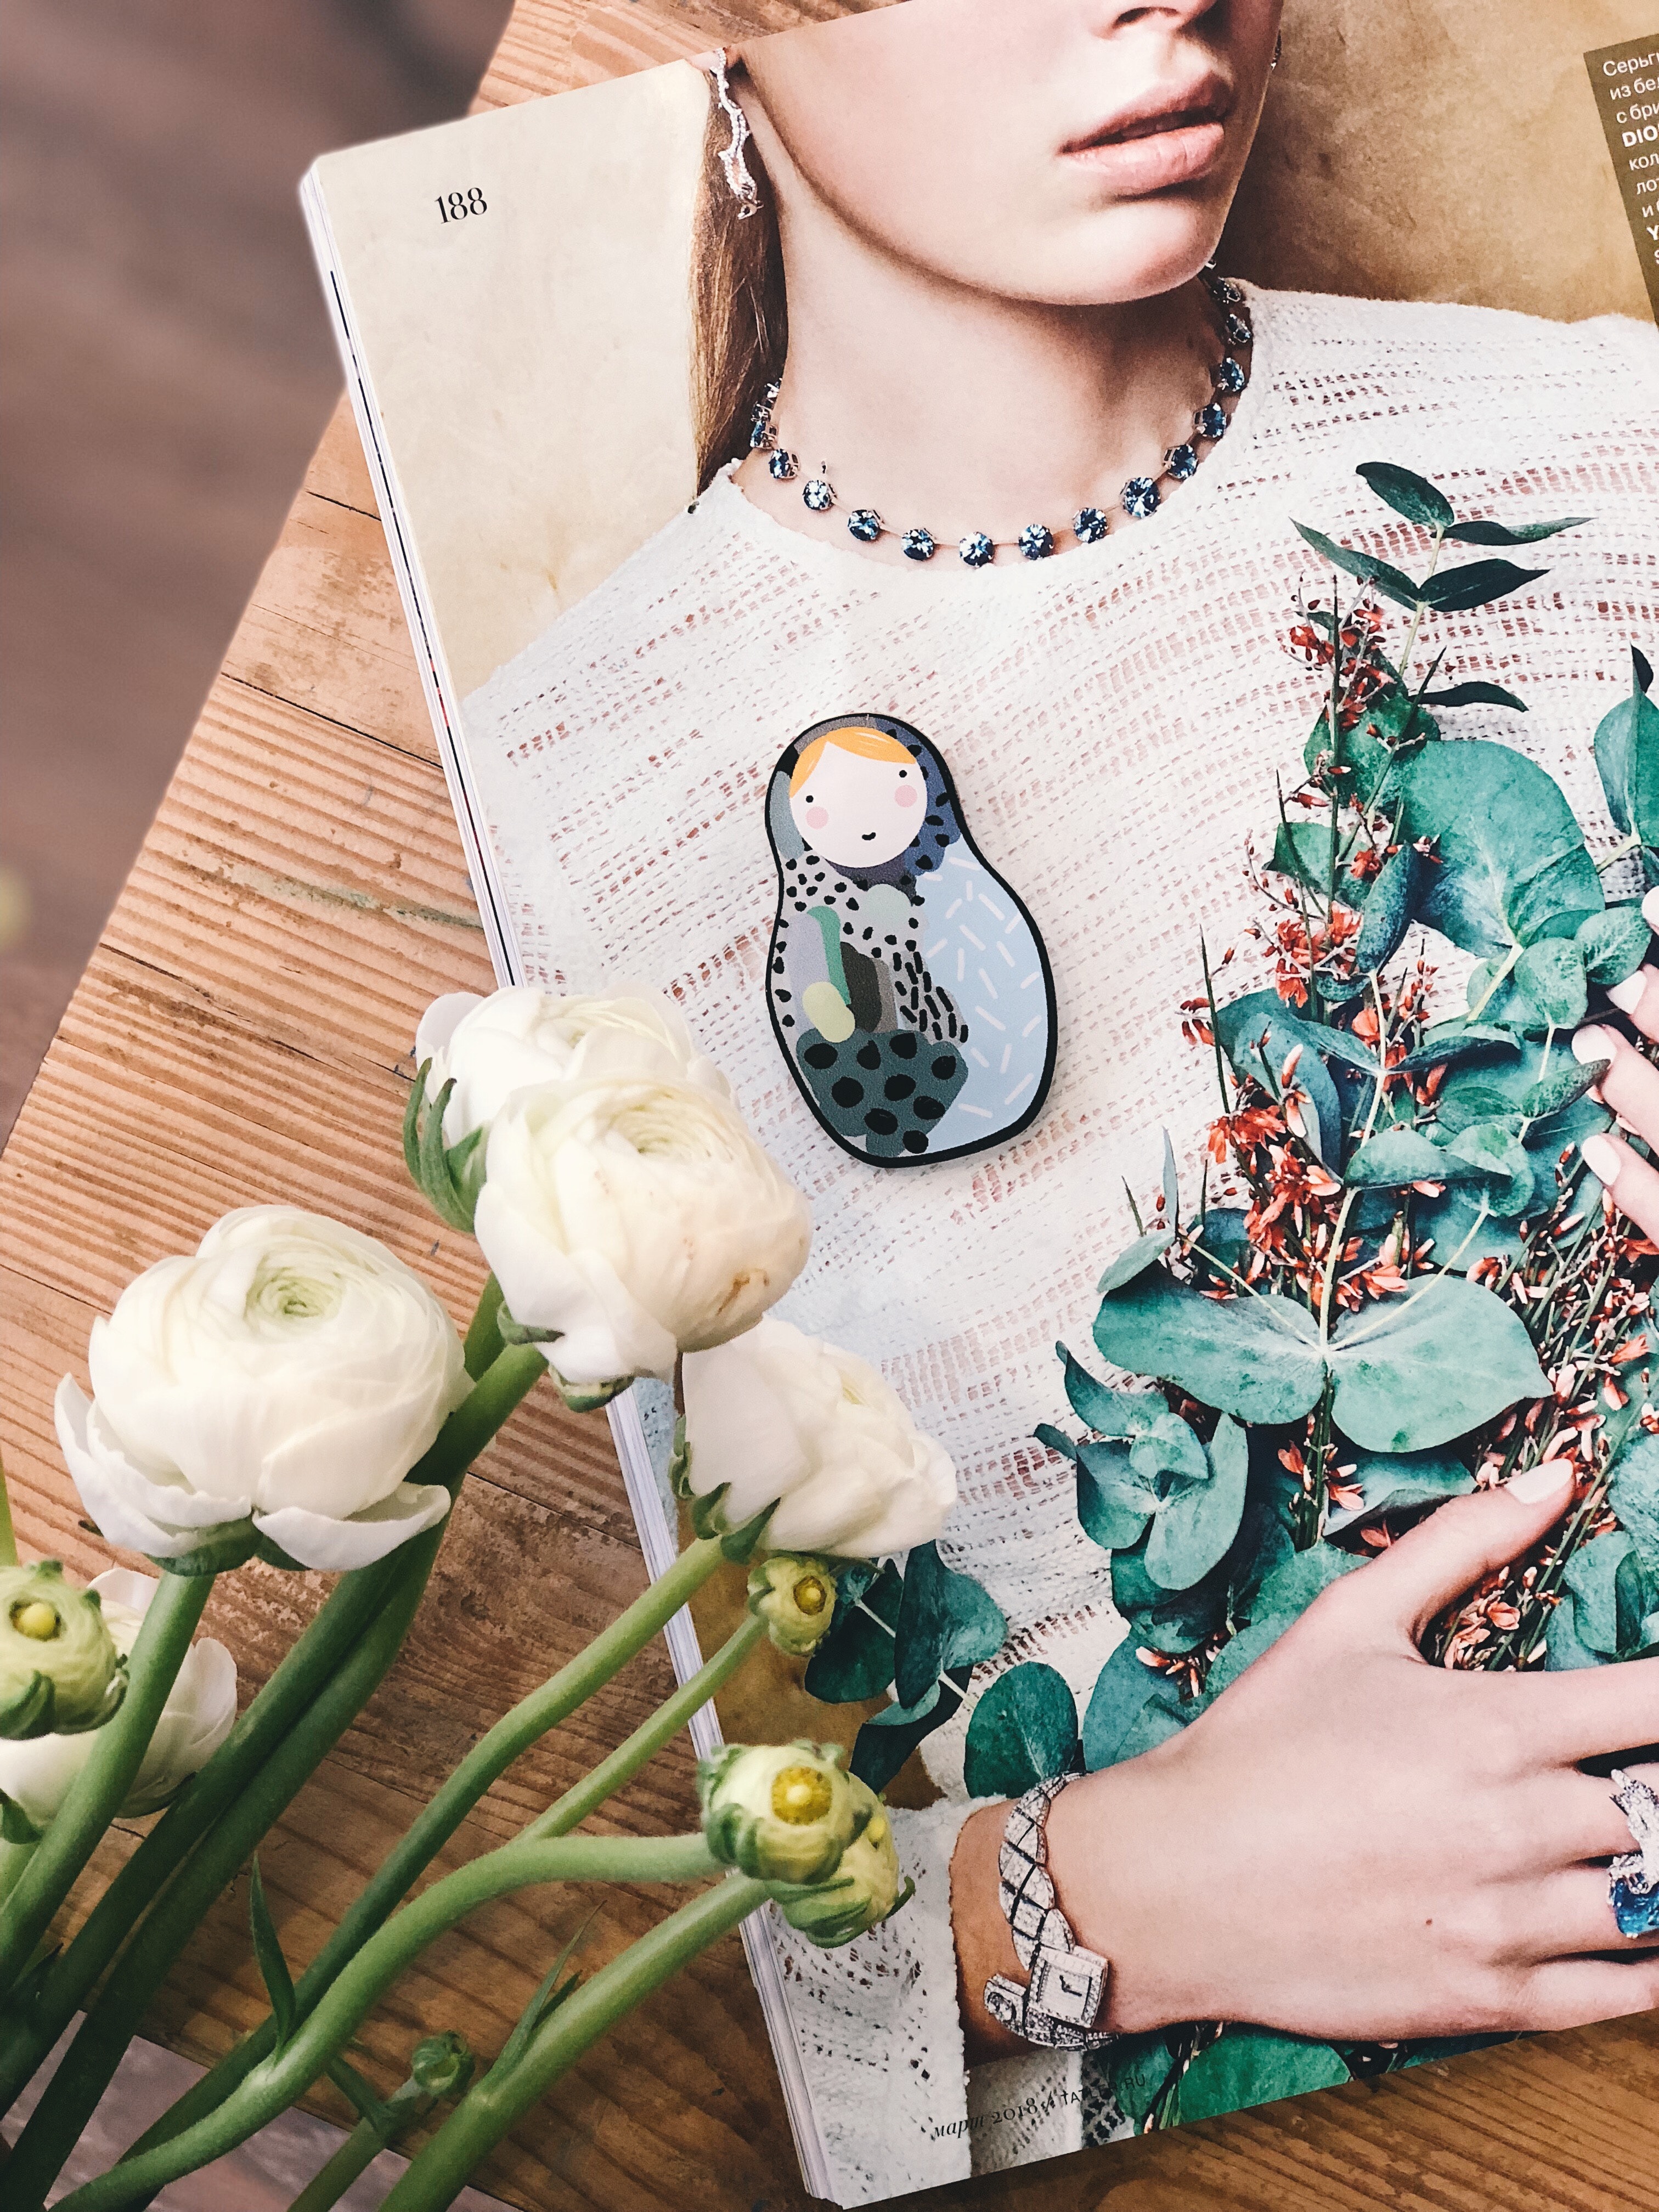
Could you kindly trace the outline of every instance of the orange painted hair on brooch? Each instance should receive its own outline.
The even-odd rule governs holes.
[[[834,745],[865,759],[892,759],[914,767],[915,757],[899,741],[876,730],[858,726],[847,726],[829,732],[812,741],[801,755],[791,776],[789,789],[792,799],[810,778],[827,746]]]

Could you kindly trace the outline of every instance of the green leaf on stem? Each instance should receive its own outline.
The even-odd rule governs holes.
[[[1354,945],[1354,974],[1360,977],[1374,974],[1395,956],[1409,925],[1419,858],[1410,843],[1401,843],[1385,860],[1381,870],[1358,901],[1363,925]]]
[[[1455,515],[1450,502],[1432,482],[1405,468],[1384,461],[1360,465],[1356,472],[1388,506],[1413,522],[1444,532],[1453,523]]]
[[[1521,1111],[1529,1121],[1542,1119],[1577,1103],[1601,1081],[1612,1065],[1608,1059],[1586,1062],[1573,1062],[1558,1073],[1530,1085],[1522,1097]]]
[[[1617,985],[1636,972],[1646,958],[1652,936],[1638,904],[1610,906],[1604,913],[1594,915],[1580,927],[1576,940],[1589,981],[1602,988]]]
[[[1528,711],[1524,702],[1504,688],[1484,681],[1474,680],[1455,684],[1445,689],[1428,691],[1421,695],[1423,704],[1442,707],[1459,707],[1479,704],[1496,706],[1523,713]]]
[[[1129,1446],[1122,1442],[1090,1442],[1075,1448],[1077,1510],[1079,1524],[1091,1540],[1109,1552],[1131,1547],[1139,1540],[1158,1502],[1155,1492],[1133,1480],[1129,1468]]]
[[[1182,2123],[1218,2116],[1349,2081],[1349,2071],[1337,2051],[1328,2044],[1300,2039],[1253,2027],[1228,2025],[1218,2039],[1196,2058],[1182,2078],[1176,2094],[1176,2113]]]
[[[1148,1430],[1167,1409],[1155,1392],[1114,1390],[1098,1381],[1079,1363],[1062,1343],[1054,1347],[1064,1364],[1066,1394],[1073,1411],[1087,1427],[1103,1438],[1131,1438]]]
[[[1174,1242],[1175,1231],[1168,1229],[1143,1233],[1109,1266],[1096,1288],[1104,1296],[1133,1280],[1155,1263]]]
[[[1147,1539],[1144,1536],[1134,1547],[1112,1552],[1109,1568],[1113,1603],[1129,1624],[1133,1640],[1165,1656],[1182,1656],[1197,1649],[1222,1625],[1226,1613],[1229,1577],[1224,1563],[1187,1591],[1166,1591],[1151,1577],[1144,1561]]]
[[[1344,1181],[1355,1188],[1401,1188],[1424,1181],[1445,1182],[1474,1178],[1483,1171],[1476,1164],[1449,1153],[1419,1129],[1404,1124],[1387,1128],[1361,1145],[1348,1164]]]
[[[1650,851],[1659,845],[1659,709],[1647,696],[1642,672],[1645,664],[1632,648],[1632,673],[1630,694],[1600,720],[1594,736],[1595,757],[1612,817],[1622,834],[1636,836]]]
[[[1567,517],[1558,520],[1510,526],[1489,520],[1473,520],[1455,524],[1444,533],[1450,538],[1467,544],[1488,546],[1511,546],[1538,542],[1564,531],[1577,527],[1592,520],[1588,517]]]
[[[1436,1024],[1425,1033],[1421,1044],[1396,1065],[1395,1073],[1415,1074],[1442,1065],[1449,1067],[1513,1055],[1520,1048],[1512,1032],[1495,1025],[1461,1019]]]
[[[1293,524],[1302,538],[1334,567],[1353,576],[1403,607],[1414,610],[1420,598],[1420,588],[1406,573],[1387,562],[1338,544],[1324,533],[1299,523]]]
[[[1288,1013],[1274,990],[1253,993],[1217,1009],[1216,1032],[1223,1049],[1239,1079],[1254,1079],[1277,1099],[1290,1087],[1302,1091],[1312,1109],[1315,1125],[1307,1131],[1309,1141],[1322,1161],[1340,1158],[1342,1110],[1336,1089],[1322,1055],[1328,1053],[1370,1073],[1376,1061],[1346,1031],[1306,1024]]]
[[[848,1769],[878,1794],[886,1787],[919,1743],[952,1718],[961,1705],[969,1671],[964,1667],[939,1679],[914,1708],[893,1705],[868,1719],[859,1730]]]
[[[1648,1570],[1659,1575],[1659,1437],[1638,1429],[1626,1443],[1614,1462],[1607,1498],[1622,1527],[1629,1533]]]
[[[277,2049],[286,2044],[294,2032],[297,2016],[293,1981],[283,1955],[280,1940],[265,1898],[257,1854],[252,1863],[249,1892],[250,1917],[254,1952],[270,2002],[276,2029]]]
[[[1324,1386],[1316,1325],[1306,1310],[1275,1295],[1250,1295],[1216,1301],[1153,1270],[1103,1299],[1094,1328],[1095,1343],[1104,1358],[1127,1370],[1178,1382],[1202,1402],[1244,1421],[1280,1423],[1295,1420],[1312,1409]]]
[[[936,1544],[931,1541],[911,1548],[906,1560],[896,1641],[894,1686],[900,1704],[914,1706],[943,1672],[989,1660],[1001,1649],[1006,1632],[1006,1618],[989,1595],[971,1576],[948,1569],[939,1559]]]
[[[1588,1003],[1585,957],[1577,943],[1572,939],[1547,938],[1528,946],[1520,955],[1514,971],[1516,983],[1535,1004],[1549,1025],[1559,1029],[1573,1028],[1584,1018]]]
[[[1071,1689],[1056,1669],[1042,1662],[1029,1662],[1012,1668],[992,1682],[975,1705],[968,1727],[964,1760],[964,1784],[969,1796],[1018,1796],[1040,1781],[1069,1771],[1076,1757],[1079,1742],[1077,1711]]]
[[[1437,1504],[1474,1490],[1474,1477],[1461,1462],[1446,1455],[1430,1452],[1401,1455],[1354,1451],[1352,1474],[1345,1471],[1340,1478],[1343,1486],[1359,1492],[1358,1504],[1331,1507],[1326,1523],[1328,1534],[1370,1525],[1383,1517]],[[1346,1468],[1347,1455],[1339,1449],[1339,1455]]]
[[[1133,1627],[1111,1654],[1097,1675],[1084,1718],[1081,1736],[1084,1765],[1091,1772],[1115,1764],[1180,1731],[1198,1710],[1196,1705],[1183,1711],[1179,1692],[1169,1678],[1148,1668],[1136,1655],[1137,1638]]]
[[[1562,1572],[1562,1583],[1575,1599],[1574,1629],[1578,1640],[1597,1655],[1612,1658],[1632,1657],[1644,1645],[1643,1621],[1659,1597],[1650,1583],[1632,1537],[1626,1529],[1609,1530],[1578,1547]]]
[[[809,1694],[826,1703],[856,1702],[879,1696],[893,1684],[895,1661],[895,1634],[902,1598],[902,1582],[890,1560],[876,1573],[860,1563],[853,1563],[838,1576],[836,1605],[830,1630],[811,1656],[803,1681]]]
[[[1244,1431],[1224,1415],[1208,1447],[1204,1479],[1179,1480],[1152,1520],[1145,1557],[1147,1572],[1162,1588],[1186,1591],[1201,1581],[1225,1555],[1237,1533],[1243,1511],[1249,1468],[1249,1449]]]
[[[1521,1400],[1549,1395],[1549,1388],[1526,1329],[1511,1307],[1493,1294],[1455,1275],[1441,1275],[1386,1305],[1343,1317],[1332,1340],[1329,1358],[1335,1384],[1332,1416],[1343,1433],[1363,1448],[1389,1454],[1428,1449],[1458,1438]]]
[[[1501,1220],[1519,1219],[1534,1199],[1534,1168],[1526,1150],[1505,1119],[1471,1124],[1453,1139],[1443,1157],[1471,1165],[1485,1180],[1481,1195],[1490,1212]]]

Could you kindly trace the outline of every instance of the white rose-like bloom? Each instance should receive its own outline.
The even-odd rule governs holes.
[[[713,1060],[699,1052],[681,1015],[672,1003],[642,988],[626,986],[620,995],[561,998],[532,986],[510,986],[485,997],[464,993],[442,995],[429,1006],[416,1029],[416,1065],[431,1060],[426,1095],[434,1100],[447,1080],[456,1084],[444,1116],[444,1137],[450,1146],[492,1121],[514,1091],[551,1081],[633,1076],[690,1083],[725,1100],[730,1087]]]
[[[641,1375],[669,1376],[679,1351],[702,1351],[748,1329],[787,1288],[805,1262],[811,1222],[803,1197],[756,1141],[734,1107],[709,1091],[682,1081],[585,1079],[515,1092],[492,1122],[474,1232],[518,1323],[560,1333],[545,1348],[550,1364],[565,1382],[592,1386]]]
[[[121,1817],[134,1818],[160,1809],[190,1776],[198,1771],[228,1735],[236,1718],[236,1673],[230,1652],[214,1638],[193,1643],[177,1675],[131,1790],[119,1809]],[[23,1741],[0,1741],[0,1790],[17,1804],[37,1829],[48,1826],[91,1753],[98,1730],[67,1735],[51,1734]],[[100,1574],[88,1586],[99,1595],[111,1637],[123,1657],[130,1654],[143,1617],[159,1586],[156,1578],[116,1568]]]
[[[742,1527],[775,1498],[781,1501],[764,1533],[767,1548],[876,1559],[937,1537],[957,1499],[955,1468],[940,1444],[918,1429],[896,1392],[870,1364],[769,1316],[745,1334],[714,1350],[687,1357],[682,1368],[688,1482],[698,1495],[730,1485],[719,1510],[728,1527]]]
[[[332,1571],[365,1566],[446,1515],[447,1490],[404,1480],[469,1389],[459,1338],[444,1308],[423,1281],[375,1241],[328,1218],[281,1206],[234,1211],[210,1229],[194,1255],[163,1259],[127,1285],[110,1317],[94,1322],[88,1351],[92,1401],[65,1376],[56,1398],[58,1437],[87,1511],[108,1540],[157,1558],[177,1558],[199,1547],[216,1528],[246,1520],[301,1565]]]

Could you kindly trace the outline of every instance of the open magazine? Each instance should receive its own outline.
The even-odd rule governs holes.
[[[1522,228],[1513,206],[1417,210],[1445,234],[1419,299],[1376,211],[1331,217],[1382,173],[1320,100],[1327,64],[1279,45],[1270,7],[1172,24],[1053,0],[911,0],[320,160],[303,196],[497,976],[566,995],[639,983],[672,996],[815,1213],[813,1260],[781,1313],[875,1364],[957,1467],[959,1504],[939,1545],[846,1573],[804,1687],[893,1814],[913,1900],[868,1937],[820,1952],[770,1914],[744,1928],[809,2190],[851,2205],[1653,2002],[1644,1826],[1659,1723],[1608,1715],[1659,1644],[1659,1419],[1649,1401],[1654,1249],[1602,1195],[1605,1069],[1573,1032],[1626,1019],[1650,945],[1640,900],[1659,880],[1659,709],[1650,697],[1659,541],[1659,351],[1600,139],[1598,108],[1654,71],[1659,39],[1635,40],[1587,96],[1577,27],[1538,7],[1505,97],[1547,110],[1570,167],[1535,193],[1562,271],[1516,314],[1459,244]],[[1532,1896],[1534,1844],[1499,1852],[1482,1704],[1431,1753],[1445,1676],[1569,1675],[1527,1786],[1572,1799],[1574,1925],[1513,1930],[1493,1901]],[[610,1413],[649,1570],[679,1548],[672,1395],[642,1382]],[[1510,1536],[1492,1545],[1416,1536],[1443,1505],[1509,1483]],[[1392,1636],[1401,1691],[1310,1645]],[[686,1614],[668,1639],[682,1680],[700,1662]]]

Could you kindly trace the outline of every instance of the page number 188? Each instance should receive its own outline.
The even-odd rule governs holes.
[[[463,220],[470,215],[477,215],[488,211],[488,204],[480,187],[474,186],[464,191],[457,191],[436,196],[441,222],[447,223]]]

